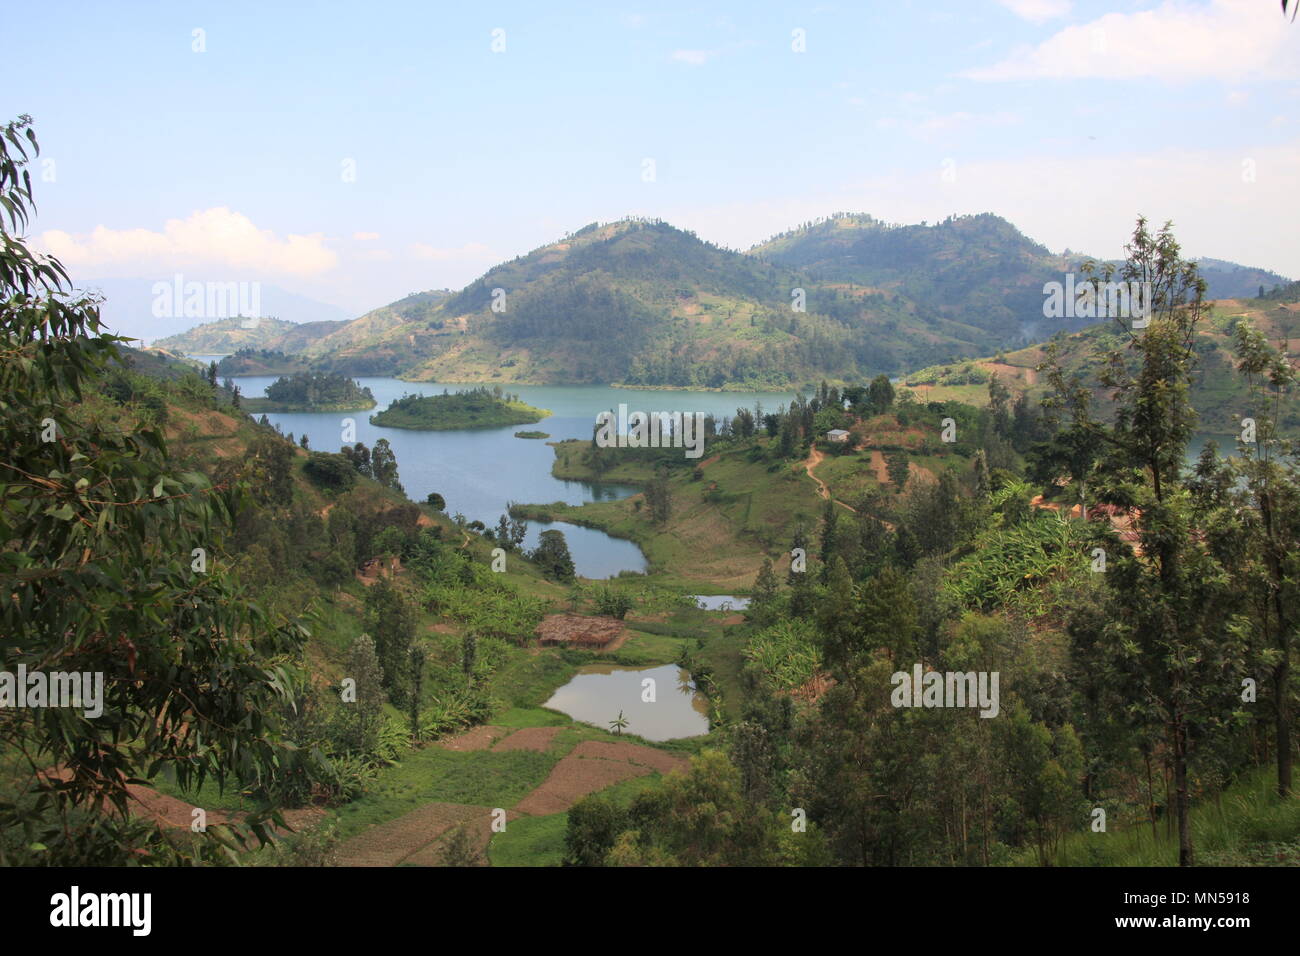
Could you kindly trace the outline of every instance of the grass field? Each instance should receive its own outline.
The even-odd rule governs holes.
[[[1192,832],[1197,866],[1300,866],[1300,800],[1281,801],[1275,794],[1276,776],[1272,768],[1261,768],[1228,787],[1218,798],[1203,798],[1192,805]],[[1141,820],[1112,825],[1106,833],[1073,833],[1064,838],[1050,860],[1057,866],[1124,866],[1129,867],[1176,866],[1178,862],[1178,839],[1171,820],[1158,820],[1153,834],[1149,822]],[[1018,865],[1038,865],[1033,851],[1017,856]]]

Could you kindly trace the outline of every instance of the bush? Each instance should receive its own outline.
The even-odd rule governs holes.
[[[351,463],[344,456],[335,453],[317,452],[310,452],[308,460],[303,467],[304,474],[317,486],[330,490],[345,491],[353,487],[357,479],[357,473]]]

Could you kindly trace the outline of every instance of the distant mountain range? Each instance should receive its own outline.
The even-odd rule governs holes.
[[[864,215],[840,214],[776,236],[745,253],[724,249],[660,221],[632,219],[589,226],[494,268],[459,292],[440,291],[415,294],[354,319],[302,323],[265,320],[252,330],[236,319],[212,322],[155,343],[170,350],[197,353],[263,348],[307,357],[316,368],[356,375],[395,375],[414,380],[499,383],[582,383],[693,387],[784,387],[823,379],[848,380],[974,357],[1083,328],[1092,320],[1043,319],[1043,284],[1078,270],[1083,254],[1054,255],[1001,218],[988,214],[952,218],[933,225],[891,226]],[[1269,272],[1210,259],[1201,261],[1213,298],[1252,296],[1288,280]]]
[[[104,297],[101,315],[109,329],[116,333],[140,339],[147,344],[185,332],[195,326],[196,318],[185,316],[183,308],[154,309],[159,296],[154,287],[161,283],[175,285],[175,276],[152,278],[117,278],[77,279],[73,284],[78,290],[99,291]],[[273,317],[291,324],[324,322],[347,322],[352,316],[342,308],[289,292],[269,283],[258,283],[257,298],[260,317]],[[238,297],[234,296],[223,313],[204,315],[211,318],[239,315]],[[182,284],[197,281],[204,285],[226,285],[226,281],[186,275]],[[160,317],[156,311],[167,313]]]

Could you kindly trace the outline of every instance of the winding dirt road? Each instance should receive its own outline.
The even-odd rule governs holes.
[[[806,473],[816,484],[821,498],[834,501],[851,512],[856,513],[856,509],[837,499],[831,499],[829,488],[823,480],[816,476],[814,469],[821,463],[825,456],[814,444],[810,449],[809,458],[805,461]]]

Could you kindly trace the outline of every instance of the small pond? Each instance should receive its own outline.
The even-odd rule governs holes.
[[[750,605],[750,599],[746,597],[727,595],[692,595],[700,609],[712,611],[738,611],[745,610]]]
[[[621,712],[628,725],[622,731],[653,741],[658,741],[703,735],[709,732],[708,701],[694,687],[689,672],[673,664],[645,667],[593,664],[584,667],[565,685],[557,690],[544,706],[560,711],[575,719],[609,730]],[[646,680],[653,680],[654,701],[645,701]]]

